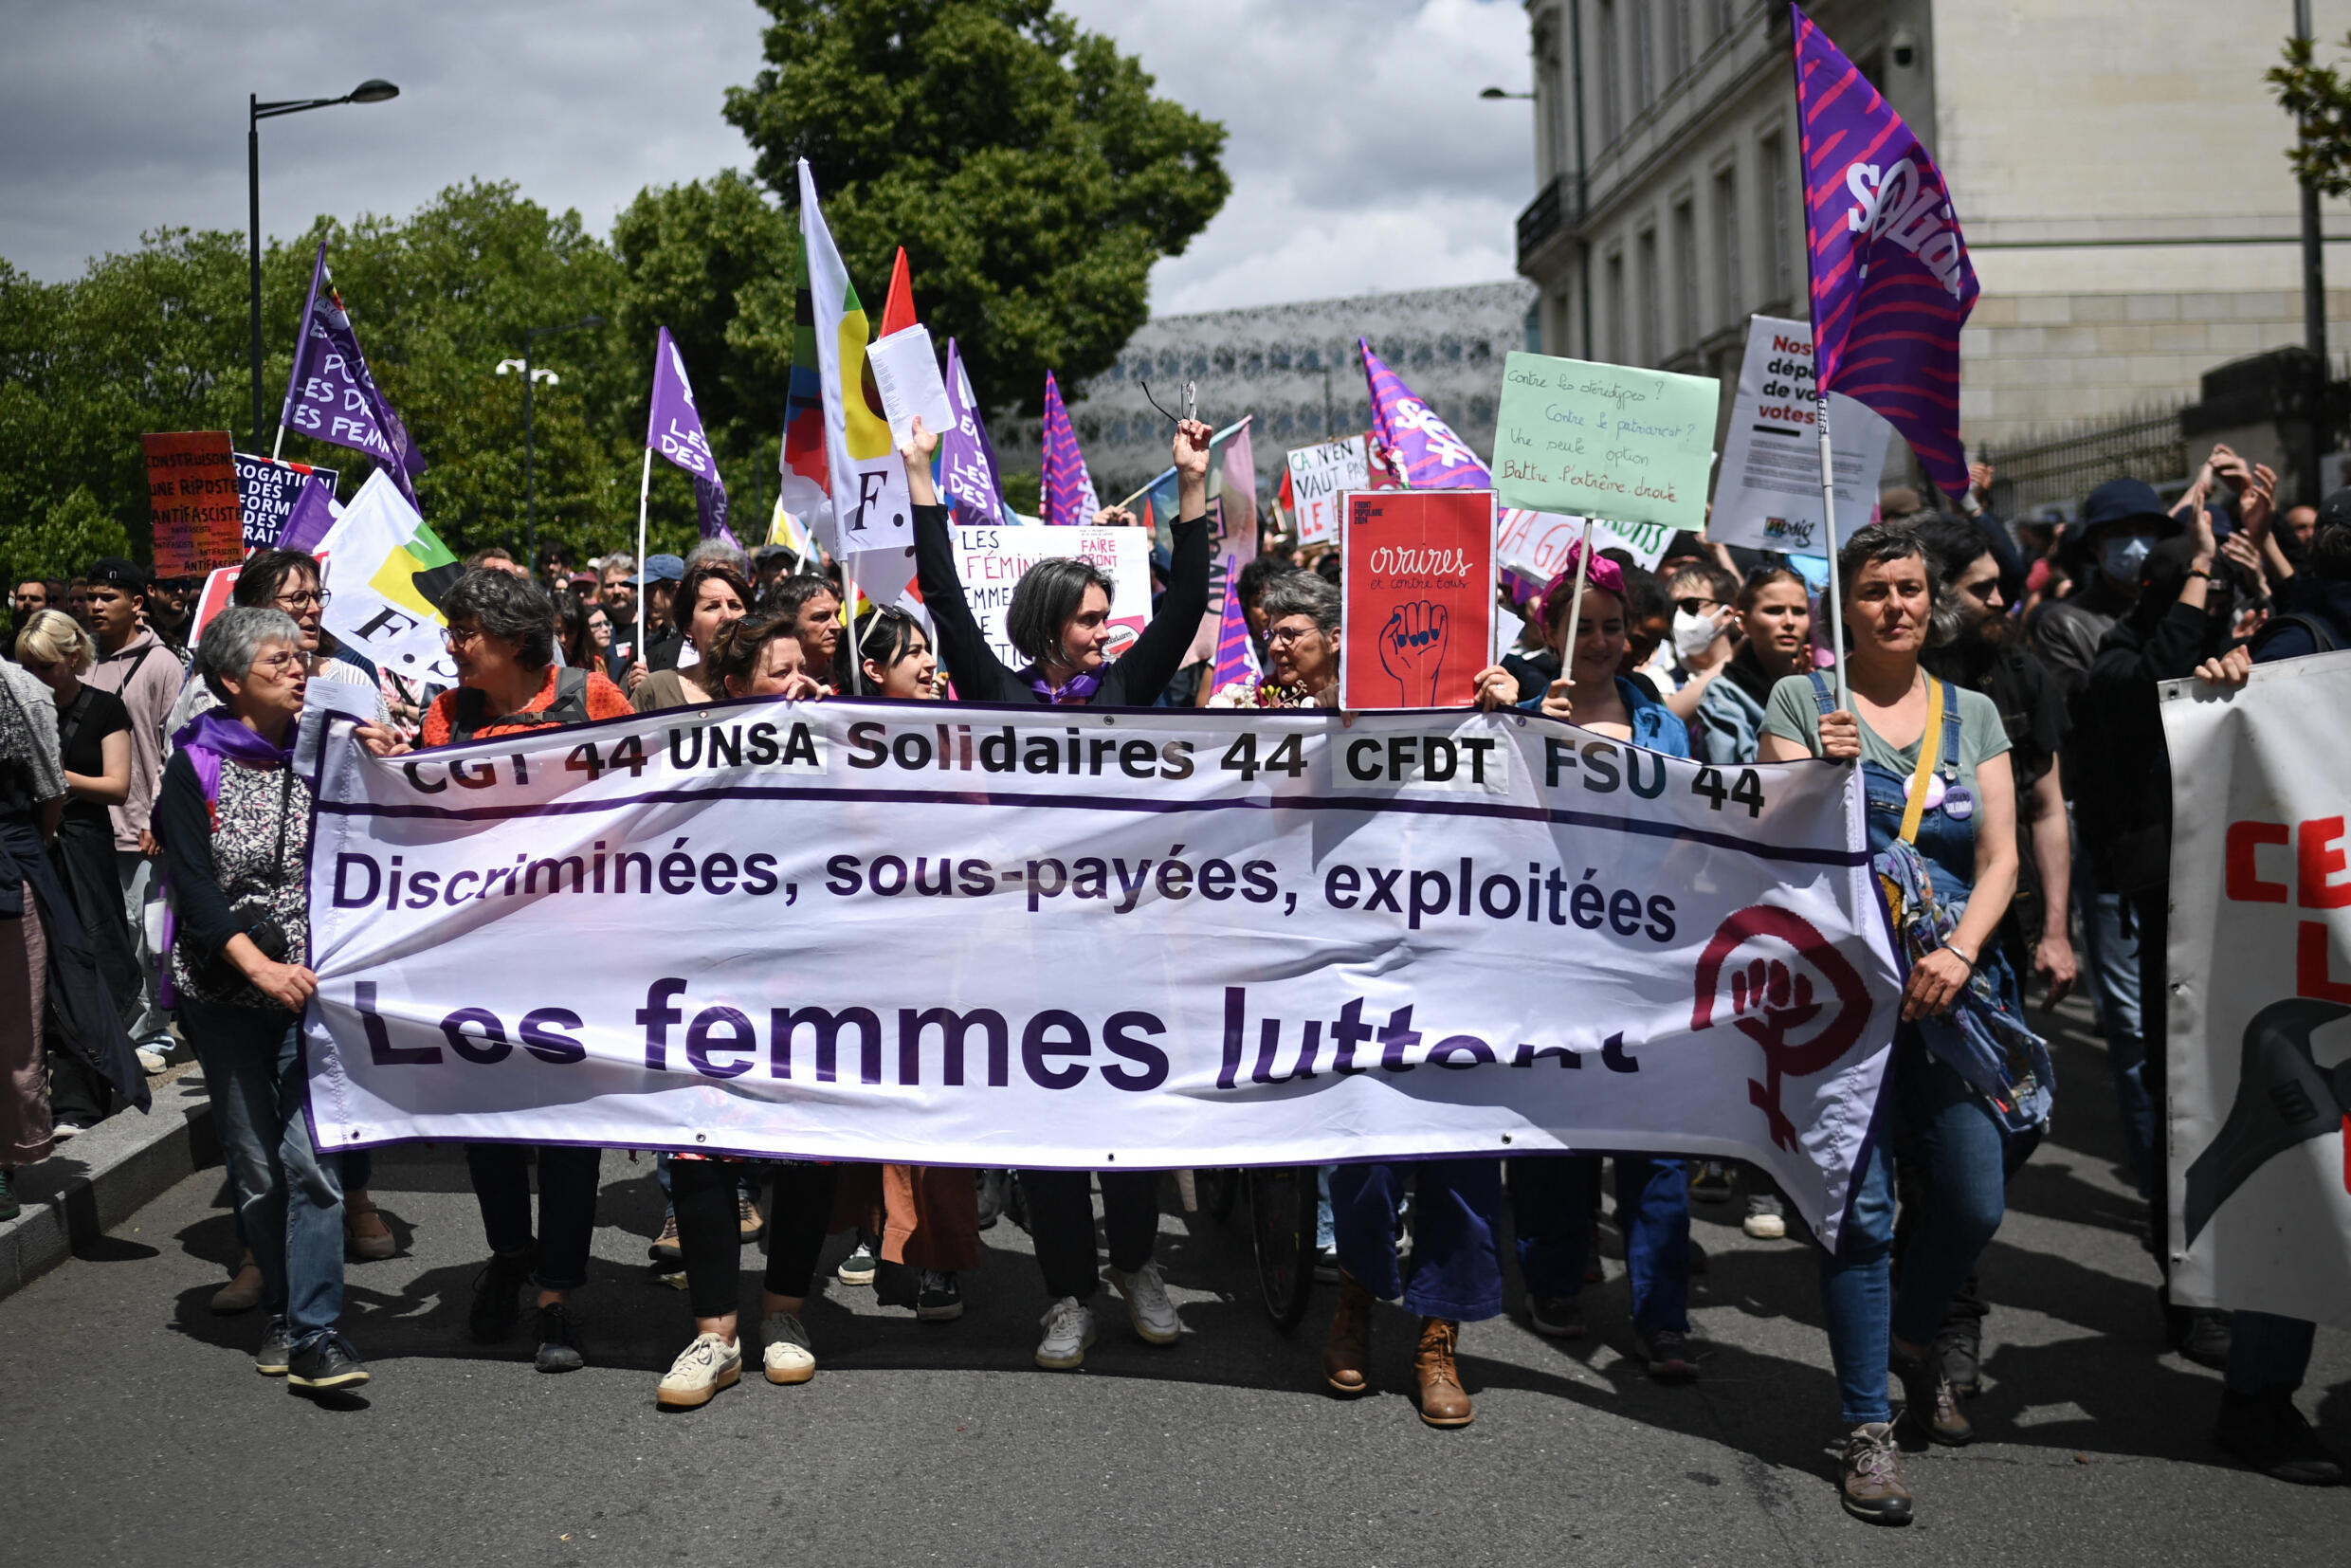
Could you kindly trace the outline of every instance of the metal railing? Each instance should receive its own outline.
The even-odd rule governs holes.
[[[1517,255],[1522,266],[1532,253],[1567,226],[1580,223],[1584,214],[1580,191],[1574,175],[1562,173],[1548,183],[1517,218]]]
[[[2181,402],[2115,417],[2081,421],[2020,447],[1988,447],[1981,456],[1995,465],[1994,511],[2012,520],[2031,520],[2054,507],[2070,517],[2088,492],[2106,480],[2131,476],[2160,486],[2180,479],[2188,473],[2187,445],[2181,433]]]

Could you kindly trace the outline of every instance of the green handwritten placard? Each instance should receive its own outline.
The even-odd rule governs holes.
[[[1494,452],[1494,483],[1505,506],[1699,531],[1704,523],[1720,392],[1714,379],[1517,352],[1506,355]]]

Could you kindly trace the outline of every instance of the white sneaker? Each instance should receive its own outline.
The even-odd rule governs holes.
[[[704,1405],[720,1390],[734,1385],[739,1378],[741,1364],[740,1347],[715,1333],[703,1333],[683,1350],[657,1387],[657,1405],[666,1409],[689,1409]]]
[[[770,1382],[781,1385],[805,1383],[812,1378],[816,1366],[807,1331],[795,1316],[787,1312],[778,1312],[767,1317],[763,1329],[765,1376]]]
[[[1096,1340],[1096,1325],[1090,1307],[1072,1297],[1064,1297],[1054,1302],[1041,1320],[1045,1332],[1034,1357],[1038,1365],[1050,1370],[1070,1370],[1082,1366],[1084,1353]]]
[[[1149,1342],[1160,1345],[1174,1344],[1181,1338],[1182,1326],[1155,1260],[1146,1263],[1131,1276],[1112,1267],[1107,1275],[1127,1304],[1131,1322],[1137,1334]]]
[[[160,1045],[139,1047],[136,1053],[143,1070],[150,1076],[157,1076],[169,1069],[168,1048]]]
[[[1742,1222],[1742,1230],[1747,1236],[1757,1239],[1785,1239],[1786,1226],[1781,1202],[1775,1193],[1751,1194],[1748,1200],[1748,1211]]]

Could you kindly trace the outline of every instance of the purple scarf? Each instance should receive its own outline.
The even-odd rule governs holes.
[[[1084,704],[1089,702],[1099,690],[1103,678],[1100,673],[1077,673],[1065,684],[1056,686],[1043,674],[1041,665],[1031,665],[1024,673],[1031,688],[1051,705]]]
[[[207,710],[173,736],[173,744],[188,756],[209,805],[217,806],[225,758],[263,767],[293,766],[292,725],[287,747],[281,748],[219,710]],[[167,868],[161,872],[163,894],[166,902],[162,958],[158,969],[157,1004],[167,1010],[176,1005],[177,995],[171,978],[171,953],[176,935],[176,913],[170,901],[170,880]]]

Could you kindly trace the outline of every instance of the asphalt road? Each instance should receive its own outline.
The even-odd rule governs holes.
[[[2163,1352],[2137,1202],[2122,1176],[2105,1062],[2068,1010],[2055,1134],[2014,1185],[2011,1216],[1986,1260],[1988,1391],[1970,1407],[1980,1442],[1907,1460],[1921,1519],[1902,1532],[1848,1521],[1833,1494],[1835,1412],[1811,1256],[1801,1244],[1747,1241],[1735,1206],[1699,1207],[1697,1233],[1713,1260],[1692,1301],[1708,1358],[1696,1387],[1654,1387],[1631,1362],[1621,1264],[1585,1296],[1594,1336],[1572,1347],[1537,1339],[1513,1316],[1465,1327],[1462,1352],[1479,1420],[1455,1433],[1423,1428],[1408,1399],[1411,1321],[1390,1306],[1376,1323],[1378,1395],[1345,1404],[1321,1393],[1315,1358],[1332,1298],[1326,1287],[1293,1338],[1275,1333],[1255,1301],[1242,1227],[1184,1213],[1167,1185],[1159,1251],[1189,1333],[1164,1350],[1136,1340],[1113,1308],[1082,1373],[1042,1373],[1030,1360],[1044,1296],[1023,1233],[999,1223],[959,1323],[928,1326],[832,1282],[808,1314],[821,1371],[797,1389],[747,1378],[700,1413],[657,1413],[653,1384],[691,1333],[683,1296],[649,1277],[643,1248],[660,1214],[650,1163],[608,1154],[593,1279],[580,1297],[592,1365],[568,1377],[536,1375],[524,1342],[485,1352],[463,1333],[482,1241],[461,1160],[446,1146],[380,1155],[374,1190],[403,1246],[396,1259],[352,1267],[346,1328],[376,1376],[362,1398],[320,1405],[250,1370],[259,1316],[215,1319],[205,1306],[235,1251],[217,1170],[189,1179],[79,1258],[0,1304],[0,1561],[16,1568],[59,1564],[575,1563],[1787,1563],[2342,1564],[2351,1545],[2351,1487],[2313,1493],[2242,1472],[2207,1445],[2218,1377]],[[2304,1403],[2338,1451],[2351,1456],[2351,1335],[2324,1331]],[[756,1312],[757,1258],[746,1255],[745,1309]]]

